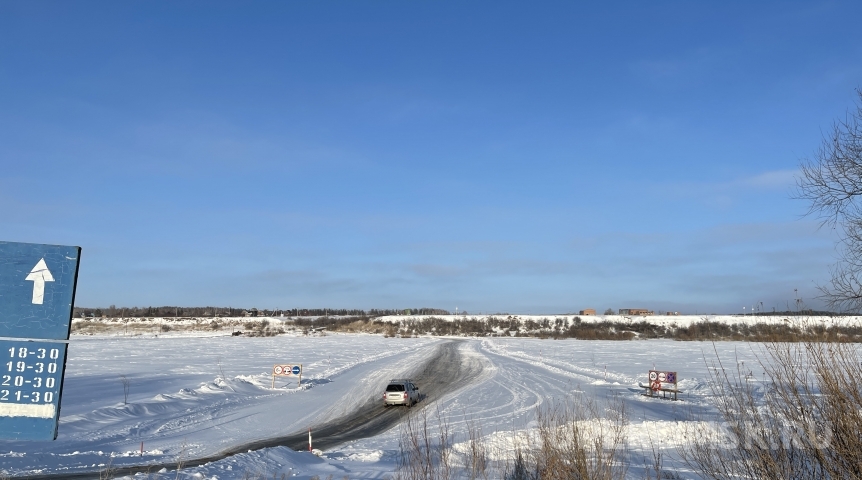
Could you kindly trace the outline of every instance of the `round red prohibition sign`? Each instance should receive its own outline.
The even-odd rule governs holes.
[[[277,365],[274,369],[274,373],[277,375],[281,375],[283,371],[283,369],[281,365]]]
[[[652,391],[660,391],[661,387],[661,382],[656,380],[656,381],[651,382],[651,383],[650,387]]]

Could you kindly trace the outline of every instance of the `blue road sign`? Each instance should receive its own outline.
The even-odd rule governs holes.
[[[81,248],[79,247],[0,242],[0,439],[25,440],[52,440],[56,438],[67,349]]]
[[[301,371],[301,367],[297,365],[294,365],[292,368],[292,373],[295,375],[299,375]]]
[[[0,438],[20,440],[52,440],[56,438],[60,399],[62,387],[67,345],[60,342],[16,341],[0,340],[0,401]]]
[[[81,247],[0,242],[0,337],[29,338],[68,340]]]

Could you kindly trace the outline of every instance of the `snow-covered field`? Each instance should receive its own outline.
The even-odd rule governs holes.
[[[54,474],[104,470],[108,466],[175,463],[214,454],[245,442],[299,432],[345,414],[369,399],[379,396],[389,378],[411,376],[439,343],[450,339],[432,338],[386,338],[376,335],[329,334],[324,336],[233,337],[223,331],[194,334],[73,336],[70,343],[58,438],[55,442],[0,442],[0,470],[14,476]],[[758,344],[719,342],[544,340],[525,338],[468,338],[459,343],[463,356],[482,365],[482,372],[470,383],[441,398],[428,397],[419,407],[428,407],[448,420],[459,441],[465,441],[468,424],[477,425],[500,458],[516,436],[533,428],[536,407],[582,394],[603,398],[620,393],[629,403],[632,476],[640,477],[638,466],[648,462],[643,453],[652,441],[671,454],[680,441],[682,407],[708,406],[708,363],[717,355],[726,365],[750,370],[755,382],[763,378],[755,357],[760,352]],[[183,469],[178,478],[239,479],[249,474],[296,478],[387,478],[395,470],[399,448],[399,427],[325,451],[320,456],[278,447],[240,454],[202,466]],[[644,398],[638,386],[651,368],[678,371],[684,403]],[[271,389],[271,370],[274,363],[303,363],[303,385],[279,377]],[[122,376],[129,381],[128,399],[125,403]],[[174,471],[162,478],[176,478]]]

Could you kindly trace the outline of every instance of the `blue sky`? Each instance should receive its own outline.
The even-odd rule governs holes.
[[[549,313],[632,307],[689,312],[737,312],[756,303],[783,309],[797,292],[810,303],[835,257],[832,233],[805,216],[806,203],[791,199],[795,171],[800,161],[814,152],[830,123],[851,108],[862,81],[861,3],[847,2],[622,2],[614,6],[513,2],[0,2],[0,240],[83,246],[77,305],[210,305],[273,308],[315,307],[398,308],[425,306],[481,312]]]

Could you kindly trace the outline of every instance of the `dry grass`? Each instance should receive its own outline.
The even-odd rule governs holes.
[[[399,442],[400,452],[393,480],[450,480],[455,472],[452,447],[454,439],[448,420],[441,414],[440,409],[436,410],[437,426],[434,432],[429,424],[429,409],[426,407],[407,417],[401,425],[401,432]]]
[[[717,407],[723,422],[719,427],[702,424],[687,433],[688,443],[681,451],[684,462],[705,478],[718,479],[752,478],[783,479],[862,478],[862,369],[858,347],[854,344],[836,341],[809,341],[795,343],[770,343],[765,346],[760,364],[765,372],[766,390],[760,392],[744,368],[727,369],[716,360],[710,381]]]
[[[549,407],[537,410],[537,428],[532,436],[505,453],[497,450],[504,447],[488,444],[478,423],[468,419],[465,440],[456,446],[449,422],[438,409],[434,428],[430,425],[427,407],[409,417],[402,423],[399,461],[393,480],[503,479],[510,480],[546,480],[590,479],[613,480],[624,479],[628,470],[623,458],[627,453],[626,427],[628,422],[624,402],[616,397],[605,404],[582,398],[554,404]],[[505,460],[491,461],[492,457]]]
[[[71,328],[71,333],[84,334],[98,334],[105,333],[109,331],[115,331],[116,327],[107,323],[86,321],[73,321]]]
[[[213,320],[195,319],[195,323],[188,323],[188,319],[181,318],[177,319],[164,319],[158,323],[138,321],[142,319],[130,319],[126,322],[122,319],[84,320],[76,319],[72,321],[71,332],[80,335],[104,335],[109,334],[126,336],[153,335],[166,332],[232,331],[243,332],[244,336],[261,337],[276,336],[286,332],[283,325],[271,323],[265,320],[245,322],[219,319]]]
[[[113,465],[113,458],[111,457],[108,461],[104,468],[100,469],[99,474],[99,480],[114,480],[117,470]]]
[[[615,397],[605,404],[599,404],[595,400],[584,397],[575,397],[563,402],[555,403],[537,412],[539,447],[524,454],[534,474],[528,478],[547,480],[582,479],[624,479],[628,469],[623,459],[627,451],[626,427],[628,422],[624,400]]]
[[[390,331],[392,330],[392,326],[381,322],[375,322],[367,320],[356,320],[347,324],[338,326],[334,330],[352,333],[365,333],[378,334]]]

